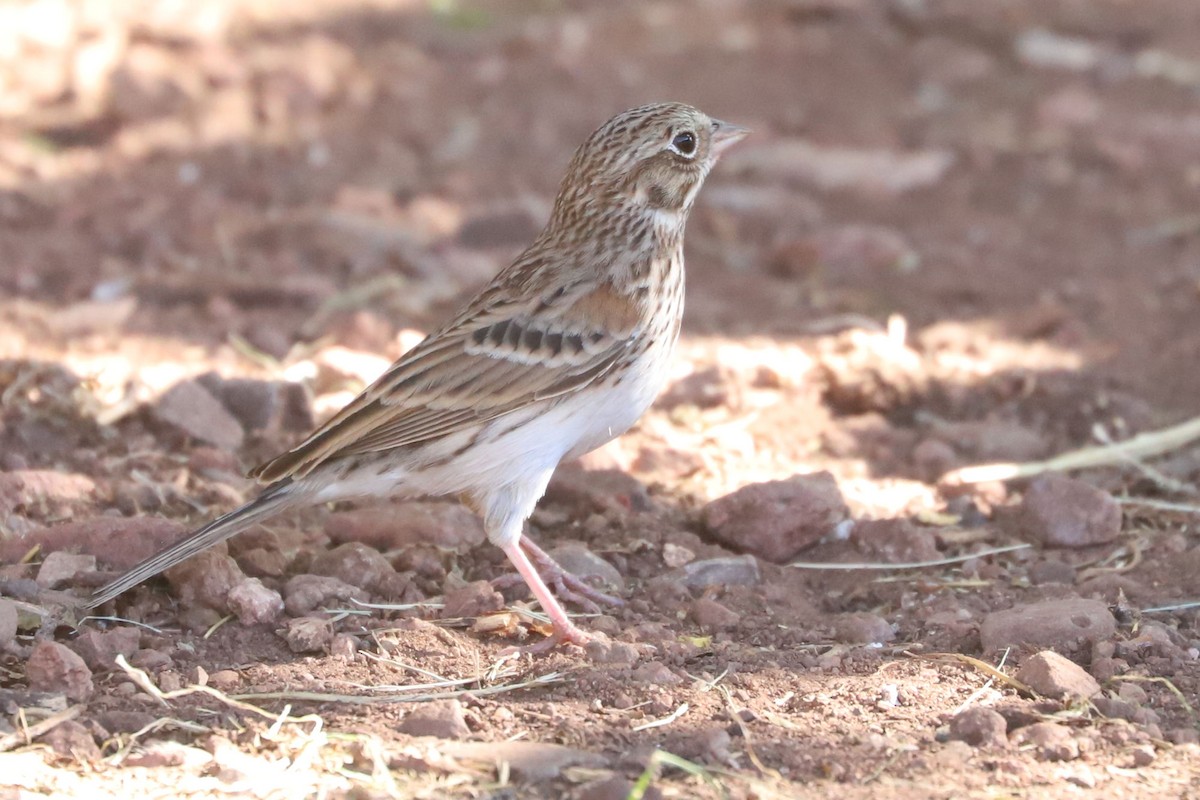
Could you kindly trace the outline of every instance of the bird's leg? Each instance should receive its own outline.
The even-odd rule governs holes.
[[[617,607],[625,605],[622,599],[598,590],[576,575],[564,569],[529,537],[523,534],[520,539],[520,543],[541,574],[555,589],[558,596],[563,600],[577,603],[590,613],[600,613],[599,604]]]
[[[617,607],[625,605],[623,600],[596,589],[581,578],[561,567],[557,562],[526,535],[522,534],[519,543],[539,572],[554,589],[557,596],[565,601],[576,603],[589,613],[597,613],[601,611],[599,604]],[[492,586],[498,589],[520,584],[521,576],[509,574],[492,580]]]
[[[523,537],[501,546],[505,553],[551,620],[553,633],[548,639],[535,645],[521,649],[527,652],[541,652],[551,649],[558,644],[566,642],[582,646],[588,642],[591,637],[571,622],[563,608],[551,592],[522,548]]]

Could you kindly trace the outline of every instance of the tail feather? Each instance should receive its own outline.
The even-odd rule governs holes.
[[[83,607],[91,610],[117,597],[129,589],[179,563],[245,530],[256,523],[302,501],[292,481],[283,481],[269,487],[255,499],[211,522],[139,564],[95,592]]]

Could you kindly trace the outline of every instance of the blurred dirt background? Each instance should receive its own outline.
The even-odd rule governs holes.
[[[0,591],[0,796],[539,797],[1031,798],[1200,796],[1197,448],[1185,438],[1152,460],[1127,456],[1069,475],[954,485],[944,474],[980,462],[1030,462],[1172,426],[1200,413],[1200,6],[1190,0],[1012,0],[512,1],[0,0]],[[508,568],[468,513],[448,501],[320,509],[274,521],[120,598],[103,619],[79,620],[63,603],[255,491],[242,474],[337,408],[532,240],[574,147],[613,112],[672,98],[756,131],[713,172],[689,225],[686,335],[671,387],[635,432],[559,473],[531,529],[566,565],[618,590],[629,606],[580,622],[607,635],[598,646],[532,658],[501,655],[544,629],[521,590],[491,586]]]

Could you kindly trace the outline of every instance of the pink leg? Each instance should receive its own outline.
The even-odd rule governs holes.
[[[561,606],[542,579],[521,546],[521,539],[503,546],[503,550],[551,620],[553,628],[553,635],[545,641],[524,650],[531,652],[539,652],[551,649],[557,644],[565,642],[583,646],[591,637],[572,623]]]
[[[625,605],[623,600],[599,590],[572,573],[565,570],[548,554],[526,535],[522,535],[520,543],[547,582],[553,586],[561,599],[578,604],[591,614],[600,612],[599,604],[617,607]]]

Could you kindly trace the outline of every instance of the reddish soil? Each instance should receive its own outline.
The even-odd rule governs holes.
[[[0,642],[0,770],[14,783],[0,797],[92,796],[574,797],[1200,797],[1200,618],[1195,607],[1151,611],[1196,600],[1198,448],[1072,473],[1097,495],[1049,502],[1065,523],[1123,500],[1115,535],[1053,547],[1033,535],[1027,481],[949,487],[939,476],[970,463],[1036,460],[1169,425],[1200,413],[1200,216],[1200,6],[1191,1],[1021,0],[987,4],[853,0],[662,2],[322,2],[295,9],[266,0],[102,5],[23,1],[0,4],[0,552]],[[137,623],[75,618],[57,591],[81,594],[104,578],[89,567],[52,590],[32,583],[53,551],[91,553],[108,574],[253,493],[243,471],[287,446],[445,316],[536,235],[573,147],[613,112],[660,98],[683,100],[756,131],[710,176],[688,230],[688,310],[677,375],[655,410],[621,440],[563,470],[530,526],[549,550],[571,541],[578,563],[621,578],[626,607],[580,620],[609,643],[509,659],[503,650],[542,635],[518,587],[497,596],[479,582],[508,574],[502,555],[449,505],[317,509],[276,520],[228,546],[237,567],[294,603],[273,621],[247,624],[207,605],[197,578],[235,569],[217,557],[132,591],[108,610]],[[827,469],[853,518],[795,556],[801,566],[742,560],[713,536],[705,504],[744,486]],[[1025,621],[1012,647],[985,649],[1004,609],[1099,599],[1116,630],[1072,638]],[[1011,678],[1044,648],[1061,651],[1101,685],[1091,698],[1049,696]],[[362,591],[342,594],[298,611],[292,576],[341,569]],[[163,392],[210,371],[245,384],[202,379],[225,406],[186,405],[173,416]],[[159,701],[111,660],[121,649],[165,692],[207,682],[208,689]],[[688,566],[709,558],[747,582],[695,583]],[[91,660],[92,686],[67,666],[52,640]],[[824,570],[810,565],[939,562],[936,567]]]

